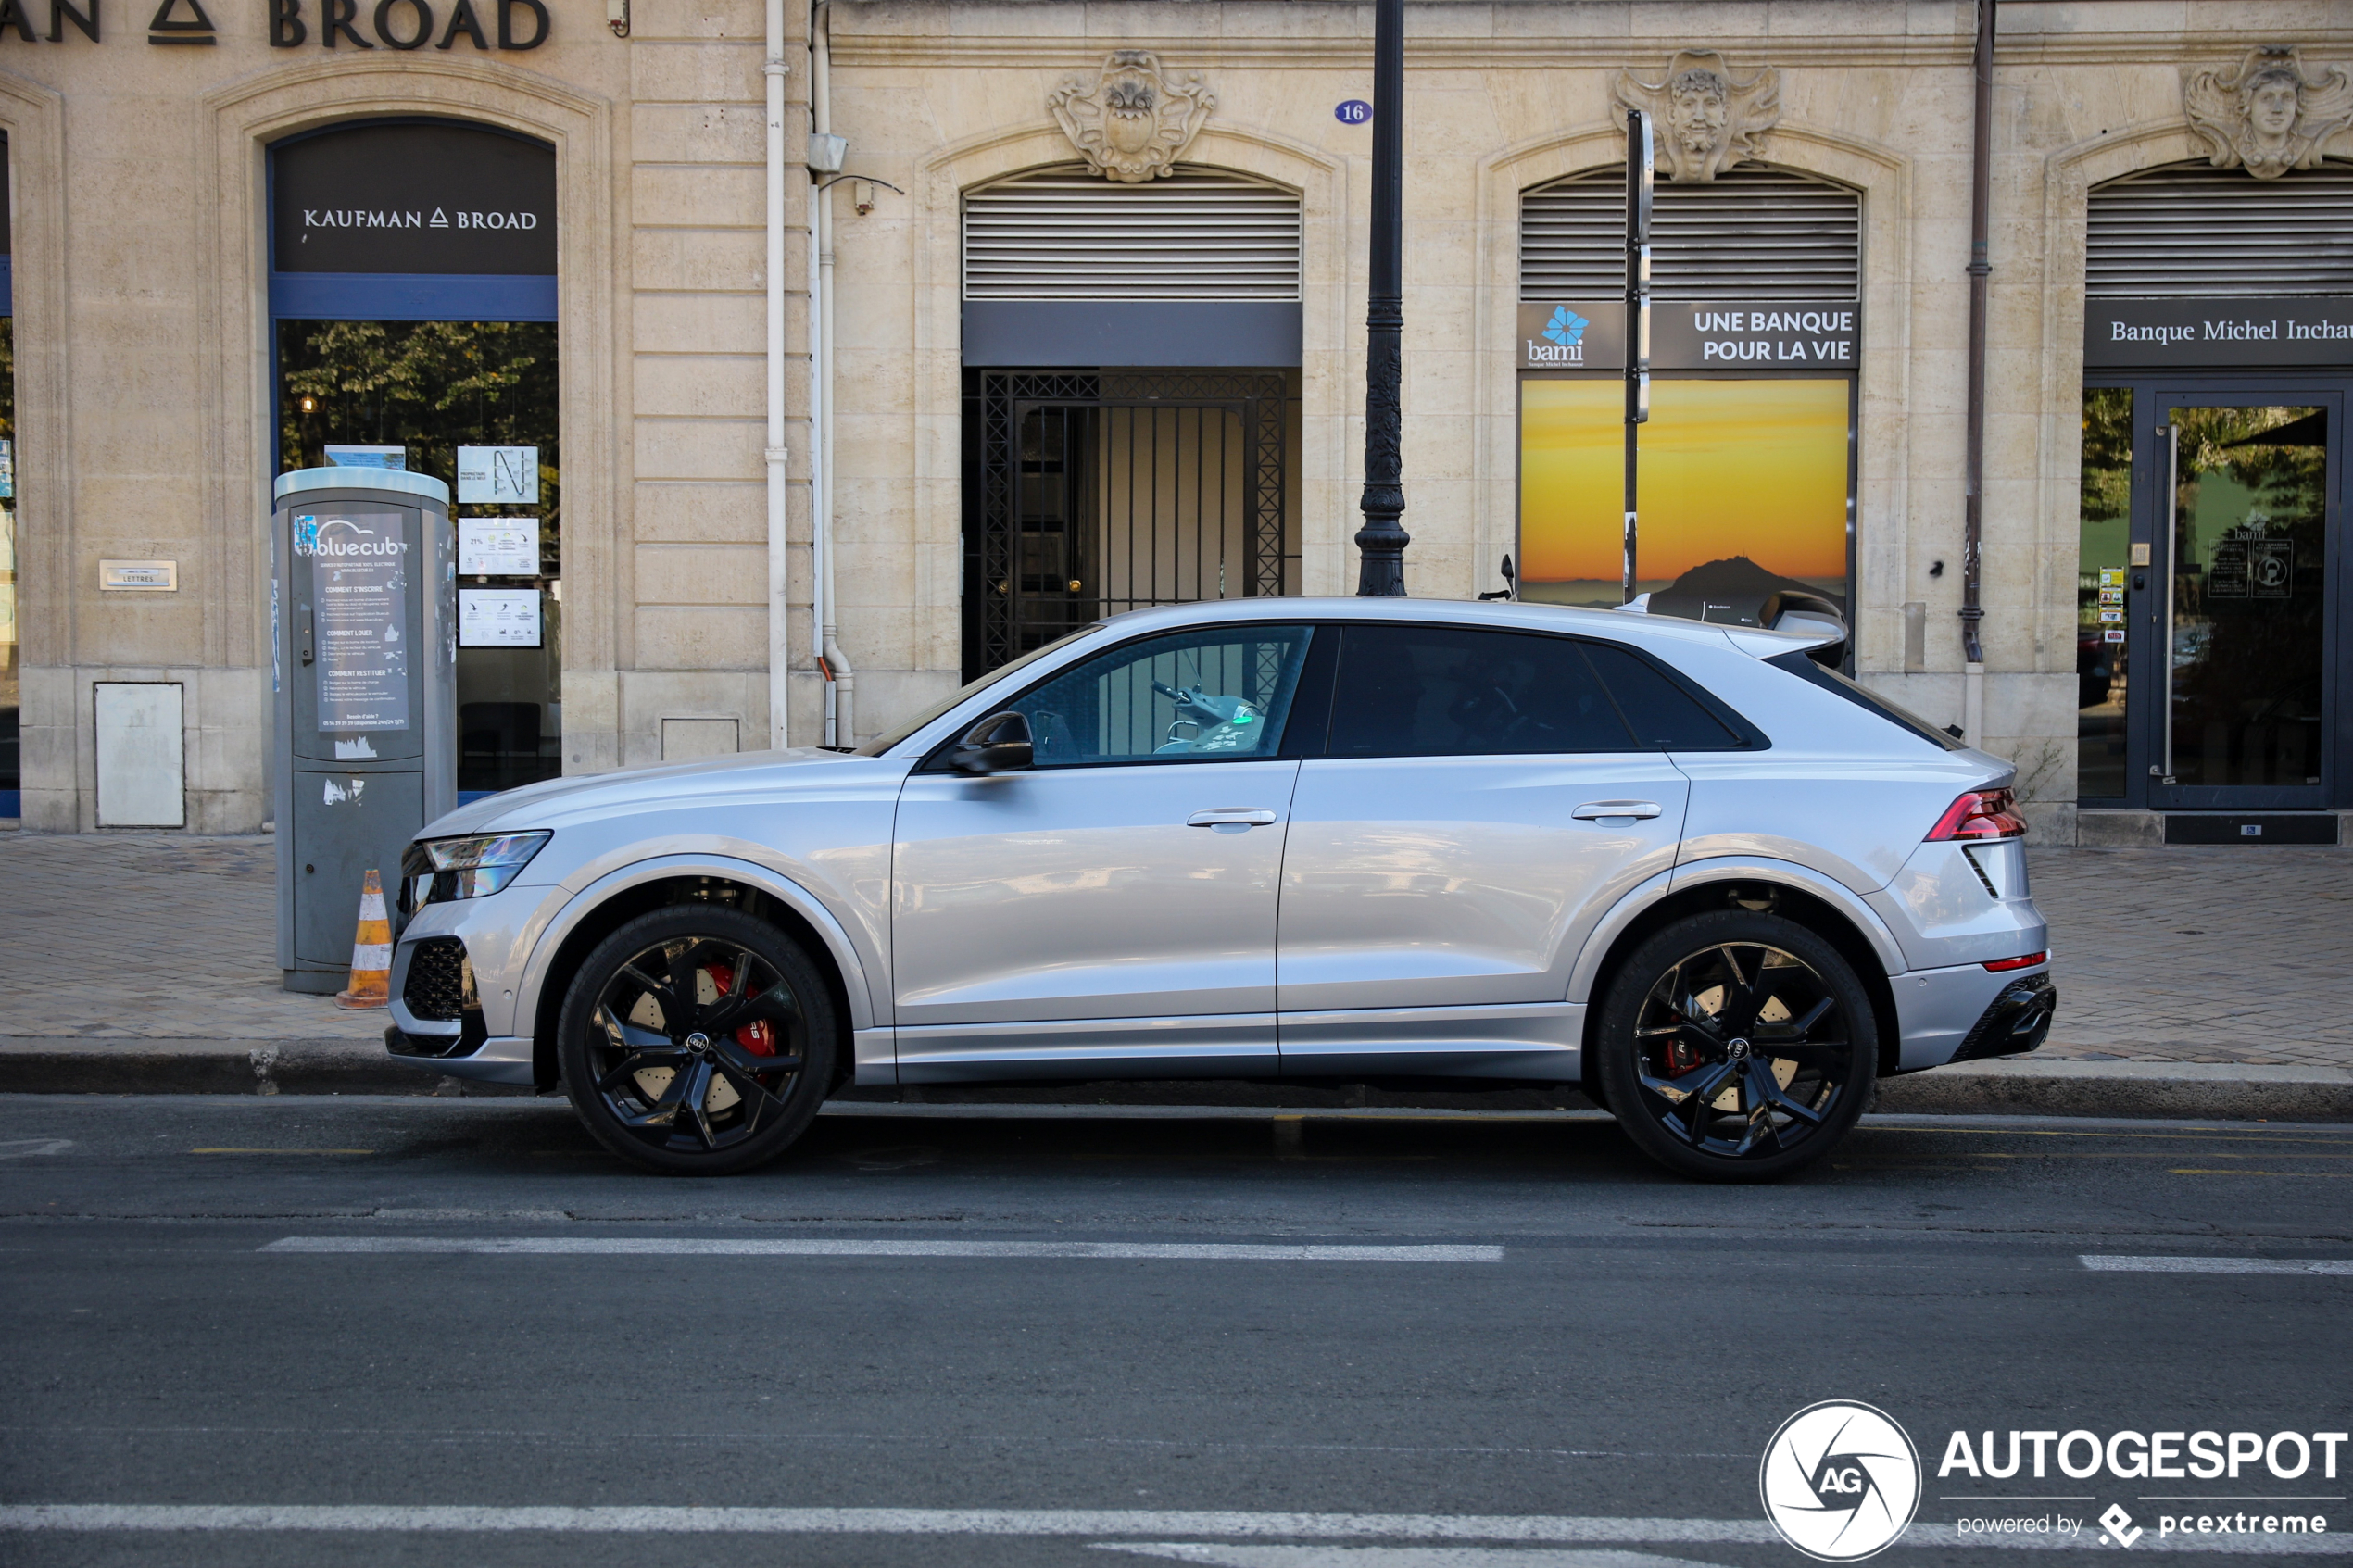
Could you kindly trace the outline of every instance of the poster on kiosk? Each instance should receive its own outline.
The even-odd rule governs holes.
[[[277,948],[285,989],[323,994],[342,991],[348,979],[365,872],[376,869],[388,899],[396,888],[402,849],[425,823],[456,807],[455,557],[446,483],[397,470],[333,467],[283,473],[273,482],[271,628],[278,888]]]

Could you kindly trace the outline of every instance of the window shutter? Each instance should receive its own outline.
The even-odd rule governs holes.
[[[963,219],[963,297],[968,300],[1293,301],[1300,299],[1301,198],[1288,191],[1230,174],[1182,168],[1172,177],[1132,185],[1108,182],[1074,165],[1032,173],[966,194]]]
[[[2088,196],[2086,287],[2088,297],[2288,295],[2353,294],[2353,171],[2336,165],[2259,182],[2239,169],[2221,170],[2200,163],[2149,170],[2098,187]]]
[[[1859,297],[1859,193],[1803,174],[1766,169],[1735,169],[1706,183],[1656,185],[1652,230],[1654,297],[1662,300],[1749,299],[1850,300]],[[1570,178],[1522,194],[1519,288],[1523,300],[1591,299],[1623,295],[1625,282],[1623,167]]]

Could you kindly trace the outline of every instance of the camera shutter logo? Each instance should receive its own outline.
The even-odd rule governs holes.
[[[1768,1519],[1793,1548],[1818,1561],[1844,1562],[1870,1557],[1896,1540],[1912,1521],[1920,1498],[1922,1471],[1917,1450],[1900,1425],[1876,1408],[1853,1402],[1827,1401],[1805,1408],[1783,1424],[1767,1445],[1759,1471],[1760,1498]]]

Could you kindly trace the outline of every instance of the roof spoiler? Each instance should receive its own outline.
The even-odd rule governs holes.
[[[1835,604],[1821,596],[1794,589],[1769,594],[1760,604],[1754,625],[1725,626],[1736,638],[1762,630],[1775,634],[1750,646],[1762,657],[1791,651],[1805,651],[1818,662],[1835,667],[1848,637],[1848,627]],[[1651,595],[1645,593],[1617,608],[1620,612],[1649,614]]]

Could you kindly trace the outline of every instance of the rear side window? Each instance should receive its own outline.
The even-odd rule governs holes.
[[[1610,644],[1587,644],[1587,652],[1603,676],[1642,747],[1672,751],[1705,751],[1749,748],[1755,742],[1735,731],[1670,676],[1633,651]]]
[[[1965,749],[1964,743],[1950,733],[1933,726],[1930,721],[1842,674],[1818,664],[1801,651],[1774,657],[1767,662],[1855,704],[1903,730],[1950,752]]]
[[[1530,754],[1626,751],[1637,747],[1578,643],[1565,638],[1439,626],[1355,624],[1345,630],[1334,694],[1328,755],[1343,757]]]

